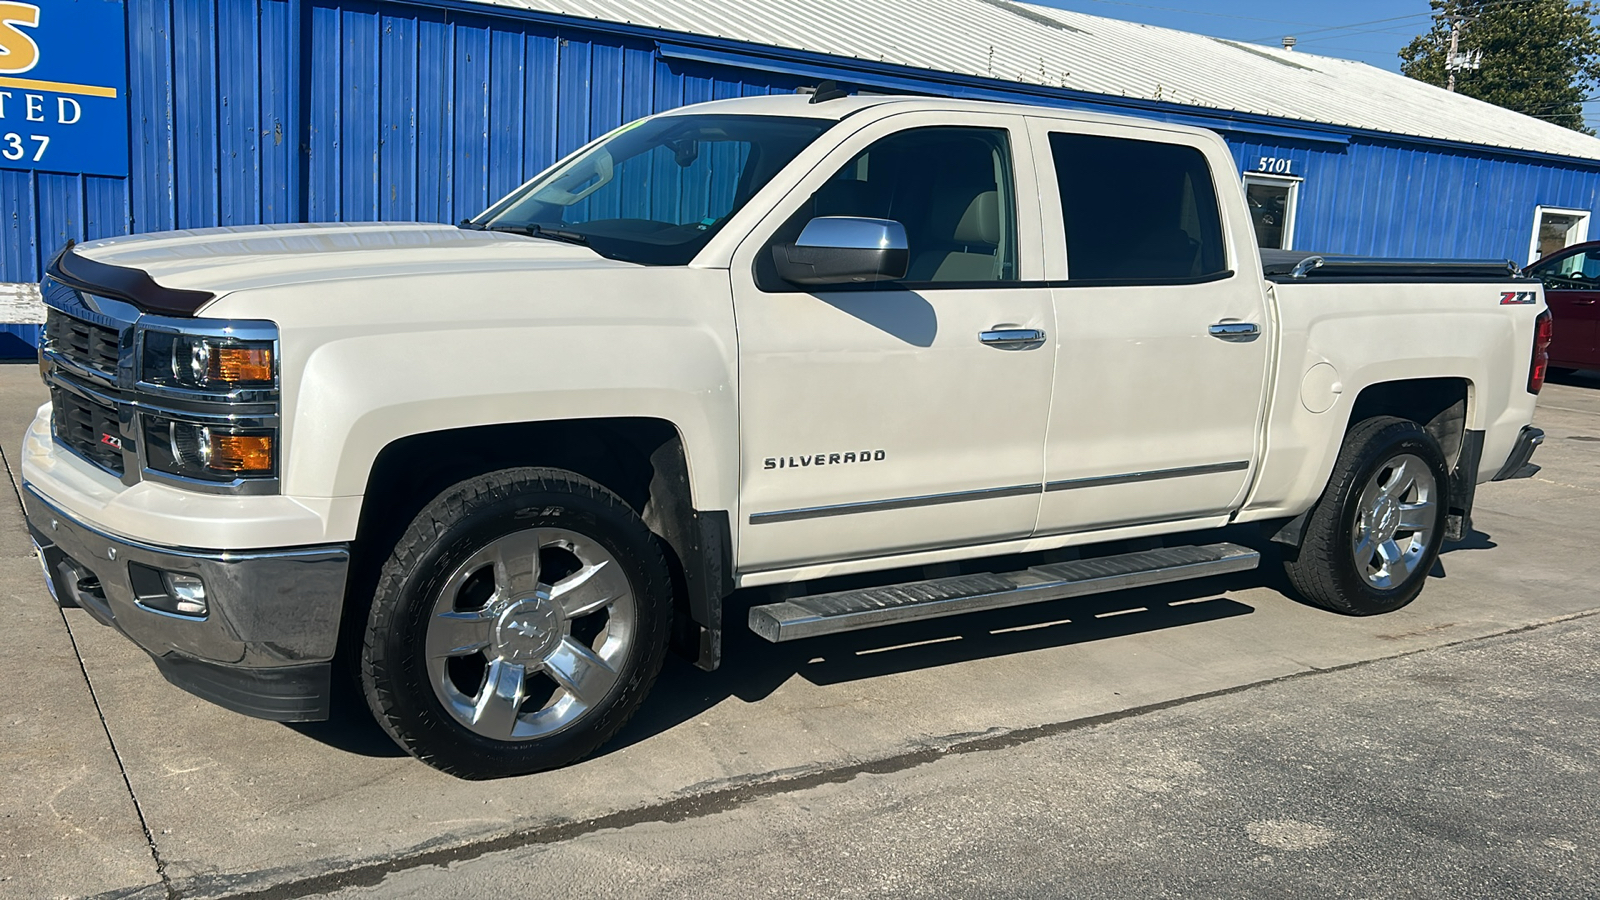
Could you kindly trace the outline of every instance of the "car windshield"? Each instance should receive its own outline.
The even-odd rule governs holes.
[[[537,177],[466,224],[470,227],[504,230],[587,245],[606,257],[649,265],[686,265],[758,190],[833,124],[834,120],[766,116],[684,114],[649,118],[624,126],[593,147]]]

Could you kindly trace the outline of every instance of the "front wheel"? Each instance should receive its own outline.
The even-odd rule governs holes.
[[[557,767],[586,756],[617,732],[643,701],[661,666],[669,634],[672,607],[668,569],[655,538],[631,508],[606,489],[573,473],[549,469],[513,469],[480,476],[451,487],[418,514],[382,569],[366,633],[362,661],[363,686],[374,715],[401,747],[434,767],[464,778],[502,777]]]
[[[1375,615],[1399,609],[1418,596],[1442,546],[1449,479],[1445,459],[1436,441],[1416,423],[1392,417],[1376,417],[1357,424],[1346,437],[1328,485],[1308,519],[1299,551],[1286,560],[1285,569],[1292,584],[1305,598],[1318,605],[1350,615]]]

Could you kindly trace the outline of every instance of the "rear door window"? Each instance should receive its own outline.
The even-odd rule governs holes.
[[[1156,284],[1201,280],[1227,274],[1224,236],[1214,182],[1203,152],[1191,146],[1080,134],[1052,133],[1050,139],[1065,224],[1069,282]]]

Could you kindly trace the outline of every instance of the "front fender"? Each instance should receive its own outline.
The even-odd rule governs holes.
[[[283,493],[298,497],[355,497],[364,493],[374,461],[385,446],[412,435],[485,425],[589,418],[644,417],[670,421],[682,435],[696,508],[734,509],[737,472],[737,366],[729,288],[726,271],[635,268],[358,280],[229,295],[229,305],[278,322],[282,333],[284,420]]]

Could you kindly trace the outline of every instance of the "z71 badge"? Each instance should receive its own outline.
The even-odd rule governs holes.
[[[1534,291],[1525,291],[1523,292],[1502,292],[1500,305],[1531,305],[1535,303],[1537,295]]]

